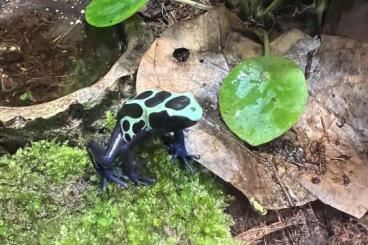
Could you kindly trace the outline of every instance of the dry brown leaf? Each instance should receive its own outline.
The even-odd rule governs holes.
[[[311,69],[311,78],[307,81],[311,95],[306,112],[298,124],[282,137],[256,150],[251,150],[230,132],[224,124],[219,114],[217,98],[222,79],[226,76],[232,63],[240,58],[249,57],[261,51],[254,42],[244,37],[234,39],[239,33],[234,34],[234,30],[239,30],[241,24],[226,8],[221,7],[210,11],[196,19],[170,28],[163,34],[163,38],[157,39],[142,59],[137,76],[137,92],[152,88],[174,91],[192,91],[205,109],[204,119],[190,130],[187,136],[187,145],[191,153],[201,155],[199,162],[224,180],[229,182],[241,191],[250,199],[254,199],[268,209],[278,209],[301,205],[318,198],[332,206],[357,217],[362,217],[368,208],[368,188],[364,188],[364,176],[368,176],[367,160],[362,152],[367,149],[367,112],[363,102],[368,101],[363,93],[355,95],[360,86],[362,91],[367,91],[364,75],[367,71],[363,53],[347,53],[343,56],[326,42],[321,49],[321,55],[314,58],[312,52],[315,48],[315,40],[308,38],[300,40],[289,50],[288,56],[294,59],[302,69]],[[175,49],[184,47],[190,50],[189,60],[183,62],[177,61],[173,55]],[[361,69],[361,74],[349,66],[346,62],[357,65],[356,69]],[[351,103],[339,100],[350,94]],[[340,129],[342,117],[348,119]],[[341,47],[342,43],[330,39]],[[233,49],[236,45],[245,49]],[[321,96],[317,94],[322,91],[326,92]],[[334,97],[330,94],[331,90],[335,93]],[[344,110],[340,116],[339,108]],[[354,104],[358,109],[351,109]],[[249,46],[255,47],[249,50]]]
[[[322,45],[319,50],[319,54],[314,57],[315,68],[308,82],[310,97],[307,109],[298,125],[294,127],[300,137],[296,143],[307,149],[319,144],[319,148],[323,152],[321,161],[324,173],[320,176],[314,173],[302,172],[297,172],[295,176],[300,183],[323,202],[359,218],[363,216],[368,210],[368,189],[366,183],[368,179],[368,161],[367,157],[368,141],[368,79],[368,48],[364,48],[359,42],[347,48],[341,48],[352,41],[350,40],[325,35],[322,39]],[[317,185],[311,182],[311,178],[317,178],[321,181]],[[313,155],[313,150],[308,152]]]
[[[137,76],[137,93],[150,88],[155,88],[173,91],[192,91],[200,101],[205,110],[205,119],[192,128],[187,136],[187,143],[188,149],[191,153],[201,155],[199,162],[223,179],[229,182],[244,193],[249,198],[253,198],[269,209],[277,209],[297,205],[302,205],[315,198],[298,183],[294,181],[287,174],[275,177],[275,171],[273,171],[272,162],[260,155],[251,151],[227,129],[220,117],[218,109],[218,93],[222,79],[226,76],[229,70],[225,56],[218,50],[222,43],[221,39],[226,40],[227,36],[231,31],[230,25],[224,25],[227,20],[231,20],[234,16],[223,8],[207,12],[198,18],[183,25],[174,26],[164,33],[164,38],[157,39],[142,59]],[[186,62],[179,62],[173,56],[174,50],[183,47],[189,49],[191,54]],[[245,42],[254,43],[248,39],[240,39]],[[286,190],[289,194],[281,194]],[[206,37],[210,33],[210,40]],[[228,26],[224,28],[219,26]]]

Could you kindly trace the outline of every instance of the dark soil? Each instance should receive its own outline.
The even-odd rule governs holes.
[[[25,106],[43,103],[63,96],[94,83],[107,71],[121,54],[123,46],[119,28],[115,27],[100,29],[85,26],[80,20],[64,23],[61,16],[51,12],[39,14],[34,11],[29,11],[24,15],[0,24],[0,106]],[[60,28],[65,29],[62,34],[57,34]]]
[[[10,22],[0,24],[0,40],[3,40],[6,45],[14,45],[20,47],[20,52],[17,59],[9,60],[4,60],[0,71],[2,76],[1,80],[2,84],[2,90],[0,93],[0,105],[7,106],[17,106],[35,104],[46,102],[56,98],[62,94],[59,93],[64,75],[67,67],[77,55],[75,49],[60,47],[52,40],[44,38],[44,33],[49,31],[55,19],[51,14],[47,17],[42,17],[36,14],[28,13],[29,14],[17,18]],[[28,98],[23,94],[28,93]]]

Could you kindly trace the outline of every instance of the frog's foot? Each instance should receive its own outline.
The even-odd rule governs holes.
[[[129,179],[137,185],[145,185],[143,186],[151,185],[155,183],[155,179],[154,178],[144,177],[140,176],[137,172],[136,170],[131,170],[126,173],[128,174],[126,174]]]
[[[102,187],[103,191],[106,191],[108,181],[110,181],[114,182],[119,186],[122,188],[127,188],[128,186],[128,184],[120,178],[120,176],[113,171],[114,170],[108,167],[110,166],[106,166],[102,164],[97,164],[99,163],[95,162],[90,152],[88,151],[91,161],[92,162],[95,169],[103,178],[102,183]]]
[[[171,161],[174,163],[176,159],[179,159],[182,163],[185,169],[190,172],[193,173],[195,172],[193,168],[189,163],[188,161],[192,160],[196,160],[200,159],[200,156],[198,155],[192,155],[187,152],[186,147],[182,144],[174,143],[176,144],[173,144],[169,145],[169,152],[172,156]]]
[[[104,169],[100,172],[102,172],[103,181],[102,182],[102,187],[103,191],[105,191],[107,186],[108,181],[110,181],[116,183],[119,187],[123,188],[127,188],[128,186],[128,184],[119,177],[121,176],[113,171],[114,170],[108,169]]]

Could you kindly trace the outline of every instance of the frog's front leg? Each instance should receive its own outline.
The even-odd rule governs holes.
[[[186,170],[191,171],[189,172],[194,172],[193,168],[191,166],[188,162],[188,160],[192,160],[192,159],[196,160],[200,157],[196,155],[192,155],[188,153],[185,144],[184,134],[183,131],[185,130],[177,130],[175,131],[174,132],[174,140],[175,142],[173,144],[169,145],[169,153],[172,154],[172,158],[173,162],[176,158],[179,158],[182,162]]]
[[[135,135],[131,141],[127,143],[126,148],[122,151],[120,155],[122,163],[123,173],[132,181],[136,184],[149,185],[154,184],[156,179],[145,177],[140,176],[138,172],[133,163],[132,155],[131,151],[132,151],[134,147],[142,142],[146,141],[153,137],[153,135],[154,135],[152,131],[143,130],[136,135]]]
[[[92,162],[96,170],[103,178],[102,185],[104,190],[106,189],[107,181],[112,181],[116,183],[120,186],[124,188],[128,186],[127,183],[120,179],[119,174],[116,174],[111,168],[112,163],[121,152],[124,152],[127,147],[122,137],[120,127],[118,123],[117,123],[111,135],[107,148],[105,149],[98,143],[94,140],[89,141],[86,147]]]

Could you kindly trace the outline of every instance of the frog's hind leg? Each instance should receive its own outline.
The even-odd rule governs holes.
[[[89,141],[86,147],[92,162],[96,170],[103,178],[103,187],[105,190],[106,186],[107,180],[113,181],[122,187],[127,187],[127,183],[120,179],[119,177],[110,167],[112,163],[119,154],[123,151],[125,146],[125,142],[122,137],[119,124],[117,123],[111,135],[107,148],[105,149],[99,144],[94,140]]]
[[[120,127],[121,126],[117,123],[114,128],[109,141],[106,149],[104,148],[98,143],[94,140],[90,140],[87,144],[87,150],[95,162],[99,165],[103,166],[107,166],[111,164],[116,158],[122,150],[124,148],[125,142],[122,137]]]

